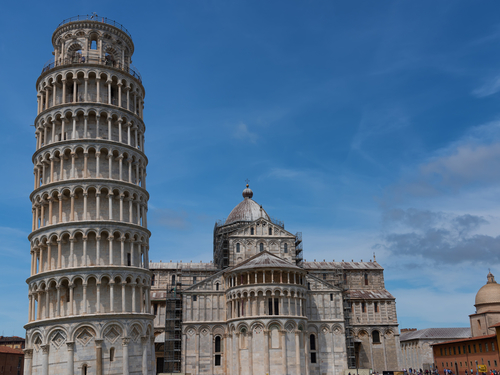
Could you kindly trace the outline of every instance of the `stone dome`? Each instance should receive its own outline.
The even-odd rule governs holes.
[[[225,221],[225,225],[240,221],[252,221],[256,220],[260,218],[264,218],[270,220],[269,216],[263,208],[258,203],[251,199],[253,196],[253,192],[247,184],[242,194],[244,198],[231,212]]]
[[[480,313],[488,311],[500,311],[500,285],[495,281],[494,276],[490,271],[487,276],[488,282],[481,288],[476,295],[475,302],[477,313]]]

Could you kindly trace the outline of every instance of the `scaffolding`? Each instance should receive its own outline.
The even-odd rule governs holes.
[[[302,236],[302,232],[297,232],[295,236],[295,255],[293,259],[295,260],[297,266],[301,267],[302,266],[303,256],[303,251]]]
[[[247,225],[249,222],[238,222],[225,225],[223,220],[222,220],[215,223],[214,230],[214,262],[215,266],[219,269],[223,269],[229,267],[229,234],[242,227]]]
[[[163,369],[163,373],[181,373],[181,366],[182,330],[182,295],[181,293],[182,285],[180,281],[180,275],[178,271],[176,271],[175,278],[172,283],[167,283],[165,322],[164,360]]]
[[[348,368],[352,369],[356,368],[356,355],[355,344],[353,334],[353,329],[351,321],[351,314],[352,306],[348,287],[342,281],[343,287],[343,307],[345,326],[345,331],[346,347]]]

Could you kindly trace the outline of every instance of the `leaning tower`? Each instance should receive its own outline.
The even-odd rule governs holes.
[[[29,236],[31,247],[31,274],[27,281],[29,288],[29,320],[27,324],[25,366],[27,374],[97,374],[154,374],[153,316],[150,312],[149,291],[152,280],[148,265],[149,233],[147,223],[146,157],[144,150],[145,125],[143,120],[144,89],[139,72],[130,64],[134,48],[130,33],[120,23],[95,15],[70,18],[60,23],[52,36],[53,58],[43,69],[36,83],[38,106],[35,122],[36,150],[32,158],[34,165],[34,189],[30,196],[33,210],[32,232]]]

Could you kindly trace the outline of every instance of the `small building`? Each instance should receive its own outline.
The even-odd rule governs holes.
[[[470,315],[470,324],[472,337],[464,339],[453,340],[440,343],[433,345],[434,363],[436,368],[440,371],[444,369],[450,370],[455,374],[460,374],[465,375],[465,371],[477,373],[480,366],[486,366],[486,372],[492,370],[496,370],[500,369],[499,345],[498,338],[500,327],[500,285],[496,282],[493,274],[490,271],[487,276],[487,283],[480,289],[476,295],[475,302],[476,312]]]
[[[0,375],[22,375],[24,368],[24,354],[22,350],[5,346],[0,346]]]
[[[437,343],[459,339],[468,338],[472,335],[469,327],[460,327],[458,328],[429,328],[420,330],[412,329],[401,329],[400,340],[402,365],[404,369],[412,369],[433,370],[434,361],[432,345]]]
[[[478,365],[487,365],[487,371],[497,369],[499,369],[500,360],[497,342],[497,334],[491,334],[489,335],[481,336],[465,339],[455,340],[437,344],[433,346],[434,357],[435,365],[441,375],[443,369],[449,369],[455,374],[459,374],[464,375],[466,370],[470,374],[471,369],[475,374],[478,370]]]
[[[25,339],[21,337],[15,336],[8,337],[0,336],[0,346],[4,346],[17,349],[24,349],[25,347]]]

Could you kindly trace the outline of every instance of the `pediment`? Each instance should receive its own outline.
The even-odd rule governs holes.
[[[224,291],[224,286],[223,271],[220,271],[212,275],[201,281],[187,288],[182,292],[205,292]],[[217,284],[219,284],[219,288],[217,291]]]

